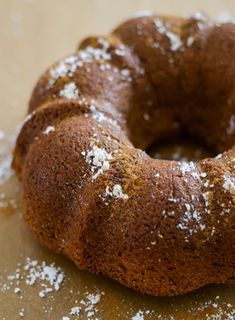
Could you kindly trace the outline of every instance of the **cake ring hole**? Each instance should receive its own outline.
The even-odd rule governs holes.
[[[197,141],[190,139],[182,137],[174,140],[157,143],[152,144],[146,151],[147,154],[153,158],[158,159],[168,160],[185,161],[197,161],[201,160],[205,158],[213,157],[217,156],[206,146]]]

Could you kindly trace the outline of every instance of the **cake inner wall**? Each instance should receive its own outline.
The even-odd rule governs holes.
[[[158,159],[170,160],[181,161],[198,161],[207,158],[216,156],[216,154],[211,150],[198,141],[194,141],[190,139],[184,138],[180,138],[173,140],[167,140],[160,143],[155,143],[150,146],[146,151],[147,154],[153,158]]]

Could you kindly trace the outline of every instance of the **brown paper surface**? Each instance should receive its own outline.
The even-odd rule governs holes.
[[[235,286],[220,286],[212,285],[183,297],[173,298],[157,298],[141,295],[103,277],[80,271],[68,260],[50,252],[45,248],[41,246],[25,226],[22,218],[20,206],[20,185],[14,175],[0,187],[0,319],[12,320],[17,319],[91,319],[116,320],[177,319],[235,319]],[[188,15],[198,9],[202,9],[215,17],[222,13],[229,13],[235,16],[235,4],[233,0],[221,1],[216,0],[198,1],[191,0],[173,1],[140,0],[130,1],[122,0],[116,1],[108,0],[0,0],[0,129],[8,135],[16,131],[16,127],[22,120],[26,112],[27,104],[31,91],[38,77],[48,65],[75,49],[79,40],[90,34],[102,34],[106,33],[122,20],[139,10],[148,9],[158,13]],[[58,291],[46,280],[38,279],[51,263],[55,263],[52,269],[58,271],[59,267],[63,269],[64,279]],[[0,168],[2,164],[1,154],[5,160],[5,153],[10,151],[10,143],[8,138],[0,140]],[[36,283],[31,286],[25,282],[33,278],[31,273],[36,268],[40,274],[36,276]],[[40,297],[42,291],[52,287],[53,291],[47,292],[45,297]],[[31,260],[37,260],[35,268]],[[4,151],[5,146],[8,151]]]

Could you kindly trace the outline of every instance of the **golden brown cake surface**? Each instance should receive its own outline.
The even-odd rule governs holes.
[[[64,58],[47,70],[36,85],[30,103],[28,116],[21,130],[15,147],[13,166],[23,185],[23,212],[26,223],[43,244],[73,260],[79,268],[108,276],[135,290],[153,295],[180,295],[210,283],[235,283],[235,151],[233,147],[235,135],[235,26],[229,23],[218,25],[202,14],[197,14],[188,19],[181,19],[156,15],[136,17],[127,21],[105,37],[91,37],[82,42],[75,54]],[[217,157],[194,162],[156,160],[147,155],[145,151],[151,144],[183,134],[200,141],[217,152],[227,151]]]

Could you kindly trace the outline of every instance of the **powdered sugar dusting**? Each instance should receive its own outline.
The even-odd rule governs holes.
[[[144,320],[144,312],[141,310],[137,312],[136,315],[135,315],[130,319],[135,320]]]
[[[208,212],[209,203],[211,192],[212,191],[207,191],[203,193],[202,192],[202,196],[205,202],[206,209],[204,210]]]
[[[79,93],[75,83],[73,82],[69,82],[71,83],[66,84],[61,90],[59,93],[59,96],[62,97],[63,97],[70,100],[74,100],[78,98],[79,97]]]
[[[66,75],[67,75],[68,71],[69,73],[70,67],[68,67],[62,60],[56,67],[50,70],[50,74],[53,79],[59,79],[57,78],[62,77]]]
[[[164,24],[161,20],[157,19],[155,19],[154,22],[155,25],[159,33],[160,33],[166,36],[169,40],[172,52],[173,51],[177,51],[182,45],[182,43],[180,35],[178,35],[169,30],[168,29],[168,25]]]
[[[168,31],[165,33],[169,40],[170,40],[171,50],[174,51],[178,50],[182,45],[182,42],[180,36],[169,31]]]
[[[101,320],[101,318],[98,318],[96,315],[98,309],[96,306],[100,301],[103,294],[104,296],[104,292],[100,293],[92,293],[86,292],[85,297],[85,298],[80,301],[79,305],[75,306],[71,308],[69,314],[72,315],[78,316],[82,314],[85,314],[87,320],[93,320],[91,319],[97,320]]]
[[[131,74],[129,69],[128,68],[124,68],[123,70],[122,68],[120,72],[123,79],[128,81],[131,82],[132,80]]]
[[[49,82],[49,86],[53,85],[56,80],[60,78],[62,78],[66,76],[70,77],[73,76],[74,72],[75,72],[79,65],[79,60],[78,56],[72,55],[71,55],[58,62],[56,66],[49,70],[50,77]]]
[[[187,173],[189,174],[196,179],[199,179],[200,176],[198,172],[197,171],[196,165],[195,162],[191,161],[190,162],[182,161],[179,166],[179,168],[182,174],[185,175]]]
[[[98,122],[102,122],[104,121],[109,123],[110,125],[118,127],[119,126],[116,120],[112,120],[114,119],[108,117],[102,112],[98,111],[94,105],[91,105],[90,110],[92,113],[93,120],[94,119],[98,121]]]
[[[224,180],[223,187],[225,191],[235,191],[235,177],[233,176],[231,176],[227,174],[226,173],[223,177]]]
[[[31,286],[35,284],[38,280],[46,282],[45,283],[45,287],[39,293],[39,297],[44,298],[48,292],[57,291],[59,290],[64,278],[64,274],[62,269],[58,267],[55,266],[55,264],[47,265],[44,261],[40,264],[37,260],[32,260],[29,258],[27,258],[26,261],[24,268],[27,272],[26,280],[26,284]]]
[[[92,146],[90,150],[85,151],[81,153],[85,158],[87,165],[88,163],[91,167],[91,172],[93,173],[92,178],[94,180],[98,177],[102,175],[105,171],[108,171],[110,167],[110,163],[109,163],[113,158],[111,154],[109,153],[104,149],[94,145],[95,146]]]
[[[101,48],[95,48],[91,46],[88,46],[84,49],[79,51],[77,55],[72,55],[65,58],[58,62],[57,65],[50,69],[49,73],[50,77],[49,82],[49,87],[53,85],[57,79],[65,77],[72,77],[78,68],[83,66],[85,62],[86,63],[89,63],[93,61],[106,61],[111,60],[111,54],[107,51],[109,47],[108,43],[105,39],[101,38],[100,37],[99,42],[99,44],[103,47]]]
[[[209,299],[203,302],[194,302],[193,306],[189,307],[187,313],[191,315],[192,319],[216,320],[234,320],[235,318],[235,310],[232,305],[232,304],[224,302],[222,302],[220,296],[216,296],[215,298]]]
[[[185,203],[185,210],[184,215],[180,218],[180,222],[178,223],[177,228],[184,230],[185,230],[190,234],[188,235],[192,235],[195,233],[199,230],[203,231],[204,230],[206,226],[205,225],[202,221],[202,215],[194,208],[193,204]]]
[[[96,48],[89,46],[85,49],[80,51],[78,55],[79,58],[83,61],[90,62],[94,60],[101,60],[106,61],[111,60],[111,54],[107,52],[108,47],[106,46],[103,48]]]
[[[70,311],[70,314],[73,315],[79,315],[81,310],[81,307],[75,306],[77,307],[72,307]]]
[[[177,298],[177,302],[170,303],[170,310],[160,312],[151,308],[145,309],[144,305],[145,301],[142,303],[143,307],[134,311],[132,304],[122,312],[117,308],[122,308],[122,302],[126,306],[127,301],[124,299],[119,299],[117,303],[118,307],[114,306],[111,314],[115,314],[116,319],[147,320],[147,319],[162,320],[175,320],[182,319],[182,315],[186,318],[212,320],[234,320],[235,316],[235,310],[232,303],[228,302],[228,298],[218,296],[210,298],[206,298],[205,293],[201,290],[199,301],[197,295],[193,295],[191,299],[187,298],[187,303]],[[55,316],[48,314],[54,310],[52,306],[57,304],[50,304],[54,299],[53,292],[56,293],[58,291],[54,287],[58,280],[58,276],[62,271],[63,275],[63,282],[59,281],[60,290],[65,289],[66,280],[68,279],[61,268],[53,264],[47,264],[28,257],[23,265],[19,263],[14,273],[9,275],[5,279],[5,284],[0,288],[0,292],[6,290],[17,296],[16,298],[21,304],[20,308],[16,312],[16,318],[19,316],[23,318],[27,315],[28,300],[24,300],[27,296],[22,289],[22,283],[24,283],[28,276],[32,277],[32,271],[37,269],[36,276],[36,280],[33,285],[28,284],[27,287],[30,291],[30,296],[34,299],[33,293],[36,293],[36,299],[44,298],[39,303],[43,303],[42,310],[44,317],[40,314],[41,319],[47,318],[54,319]],[[86,290],[82,293],[70,290],[69,300],[59,300],[61,304],[67,301],[63,310],[63,314],[56,319],[66,320],[79,319],[94,320],[109,319],[110,311],[107,307],[107,302],[102,300],[107,296],[107,291],[106,293],[95,288],[93,291]],[[53,289],[42,297],[39,293],[43,290],[48,291],[45,289]],[[3,318],[4,320],[4,314],[1,314]],[[45,269],[49,266],[49,270]],[[40,312],[40,308],[36,309]],[[118,294],[120,295],[120,288]],[[158,306],[158,299],[156,303]]]
[[[48,134],[55,131],[55,127],[50,125],[43,131],[44,136],[45,135],[49,135]]]
[[[159,19],[155,19],[154,22],[155,25],[159,33],[164,34],[166,33],[167,29],[167,28],[164,23],[160,20]]]
[[[122,188],[123,187],[119,184],[115,184],[117,185],[114,185],[112,190],[111,191],[109,186],[107,186],[105,192],[105,196],[109,196],[119,199],[127,200],[129,198],[127,194],[123,193]]]

